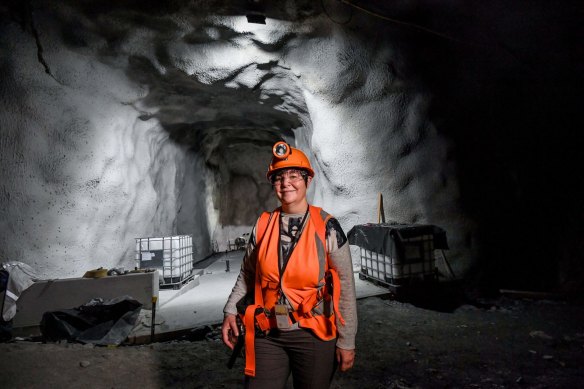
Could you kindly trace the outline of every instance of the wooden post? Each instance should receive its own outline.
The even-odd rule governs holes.
[[[381,223],[385,223],[385,215],[383,205],[383,198],[381,193],[379,193],[378,200],[378,224]]]

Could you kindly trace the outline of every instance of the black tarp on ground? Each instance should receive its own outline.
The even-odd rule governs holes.
[[[95,299],[84,305],[73,309],[67,309],[56,311],[44,312],[40,326],[44,341],[68,340],[99,345],[118,345],[124,341],[136,323],[142,304],[128,295],[105,301]]]
[[[12,320],[5,321],[1,314],[3,312],[4,302],[8,284],[9,274],[7,270],[0,268],[0,342],[4,342],[10,340],[12,337]]]
[[[432,225],[410,224],[388,223],[377,224],[369,223],[370,224],[356,225],[348,232],[348,240],[351,245],[356,245],[365,249],[389,256],[395,252],[394,245],[398,247],[406,240],[412,238],[425,235],[433,235],[434,249],[448,249],[446,233],[442,228]]]

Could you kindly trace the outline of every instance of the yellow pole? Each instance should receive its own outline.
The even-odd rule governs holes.
[[[154,341],[155,329],[155,318],[156,310],[157,296],[152,296],[152,311],[151,330],[151,343],[155,342]]]

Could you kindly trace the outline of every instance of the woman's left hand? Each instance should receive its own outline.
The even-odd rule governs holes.
[[[347,350],[336,347],[336,359],[339,364],[339,368],[341,372],[347,371],[353,367],[355,356],[355,350]]]

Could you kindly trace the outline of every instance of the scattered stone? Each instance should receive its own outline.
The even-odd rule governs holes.
[[[521,384],[523,381],[523,377],[519,376],[521,377],[519,377],[514,381],[518,384]]]
[[[551,336],[542,331],[532,331],[528,334],[533,338],[538,338],[547,340],[551,340],[555,339]]]
[[[536,353],[537,355],[537,351],[533,350],[528,350],[529,352],[535,355]]]
[[[410,389],[414,388],[410,383],[402,379],[397,379],[397,380],[393,382],[388,385],[388,388],[393,389]]]
[[[542,359],[546,360],[550,360],[554,359],[554,356],[550,355],[544,355],[543,354]]]
[[[89,361],[85,360],[81,361],[80,361],[79,365],[84,368],[89,366],[91,363]]]

